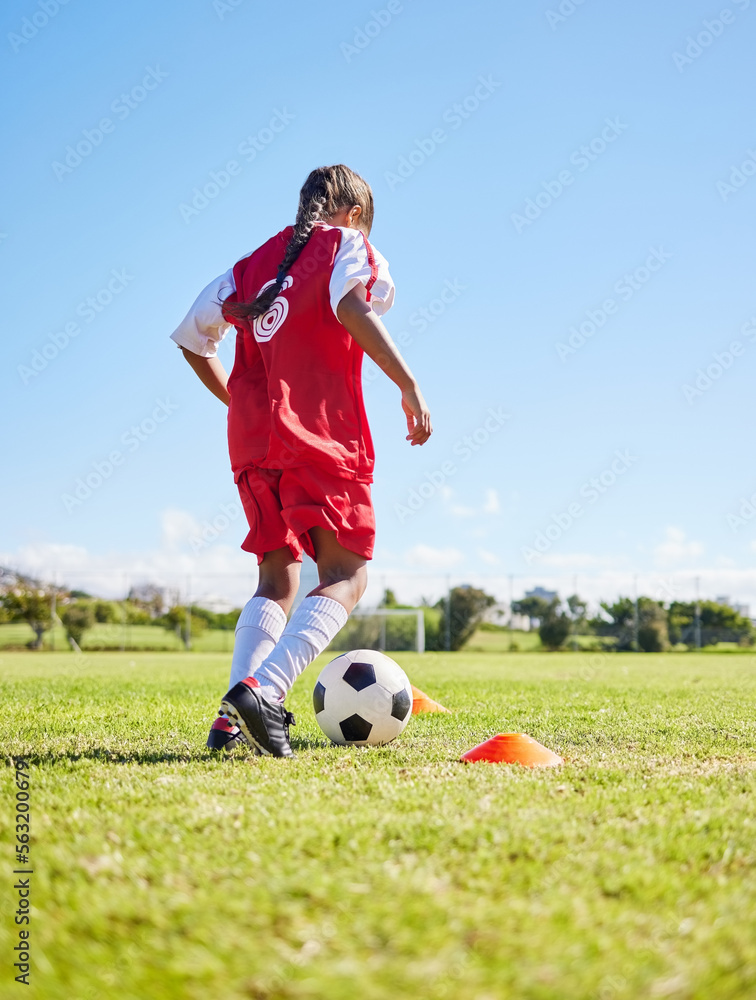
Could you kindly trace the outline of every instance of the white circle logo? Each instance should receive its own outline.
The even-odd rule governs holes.
[[[289,307],[288,301],[279,294],[265,313],[255,318],[253,325],[254,336],[257,342],[268,342],[280,328],[287,316]],[[293,285],[293,280],[292,276],[286,276],[281,291],[282,293]],[[271,285],[275,284],[275,279],[265,283],[258,292],[258,296]]]

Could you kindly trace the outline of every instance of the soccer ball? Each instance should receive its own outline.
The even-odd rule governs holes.
[[[313,692],[313,703],[317,722],[324,733],[333,742],[340,745],[383,745],[395,739],[404,729],[411,715],[412,705],[411,686],[406,674],[396,662],[379,651],[360,649],[340,655],[325,666],[320,675]]]

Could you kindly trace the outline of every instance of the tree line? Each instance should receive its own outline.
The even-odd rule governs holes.
[[[82,590],[61,588],[26,577],[14,574],[12,582],[4,584],[0,590],[0,624],[27,623],[34,635],[27,645],[31,649],[42,649],[46,634],[58,623],[63,626],[67,640],[80,647],[85,636],[96,624],[156,626],[176,634],[188,648],[192,636],[197,636],[209,629],[234,630],[241,608],[222,613],[218,613],[194,604],[188,606],[175,603],[166,607],[163,590],[151,585],[131,588],[124,601],[115,601],[98,598]]]
[[[621,597],[612,603],[600,602],[601,613],[589,618],[586,601],[573,594],[563,602],[557,597],[550,601],[537,597],[526,597],[512,603],[512,612],[529,617],[537,626],[542,645],[549,649],[561,649],[572,635],[591,635],[610,640],[607,644],[618,651],[662,652],[683,645],[689,648],[715,645],[720,642],[733,642],[743,646],[752,646],[756,640],[756,631],[751,621],[729,605],[707,600],[696,602],[671,601],[667,604],[642,595],[637,598]]]
[[[647,597],[620,597],[612,603],[601,601],[599,613],[589,615],[587,602],[574,593],[563,601],[557,596],[550,601],[531,595],[512,602],[511,613],[528,616],[545,649],[559,650],[578,636],[594,636],[597,645],[618,651],[662,652],[675,647],[695,648],[728,642],[751,647],[756,641],[756,630],[749,619],[727,604],[711,601],[666,603]],[[87,632],[97,624],[156,626],[176,634],[188,649],[193,637],[209,630],[234,630],[241,608],[219,613],[195,604],[183,605],[155,585],[132,587],[123,601],[99,599],[82,590],[61,588],[0,569],[0,623],[26,622],[34,633],[28,648],[41,649],[47,632],[60,621],[71,644],[80,647]],[[421,610],[424,614],[426,650],[461,650],[484,621],[488,611],[497,603],[495,597],[478,588],[464,585],[452,588],[440,601],[422,600],[420,606],[401,604],[393,590],[387,588],[378,607],[411,612]],[[340,637],[342,648],[370,648],[382,644],[387,651],[411,648],[414,644],[415,620],[409,617],[351,619]]]

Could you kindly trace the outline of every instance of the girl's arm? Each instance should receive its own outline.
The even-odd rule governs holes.
[[[422,445],[428,440],[432,431],[429,411],[414,377],[381,321],[373,312],[362,284],[358,284],[341,299],[337,308],[338,319],[365,352],[401,390],[403,408],[407,419],[408,439],[413,445]]]
[[[204,385],[218,398],[228,406],[230,400],[230,395],[227,389],[228,377],[218,357],[202,357],[183,347],[181,349],[187,361]]]

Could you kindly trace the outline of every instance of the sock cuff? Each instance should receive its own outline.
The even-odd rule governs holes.
[[[277,642],[286,626],[286,616],[279,604],[263,597],[253,597],[247,603],[240,614],[236,627],[236,632],[241,628],[250,626],[258,628],[265,632]]]
[[[349,615],[343,605],[329,598],[317,596],[305,598],[292,616],[286,630],[290,633],[295,633],[306,641],[315,649],[317,654],[321,653],[346,623]]]

